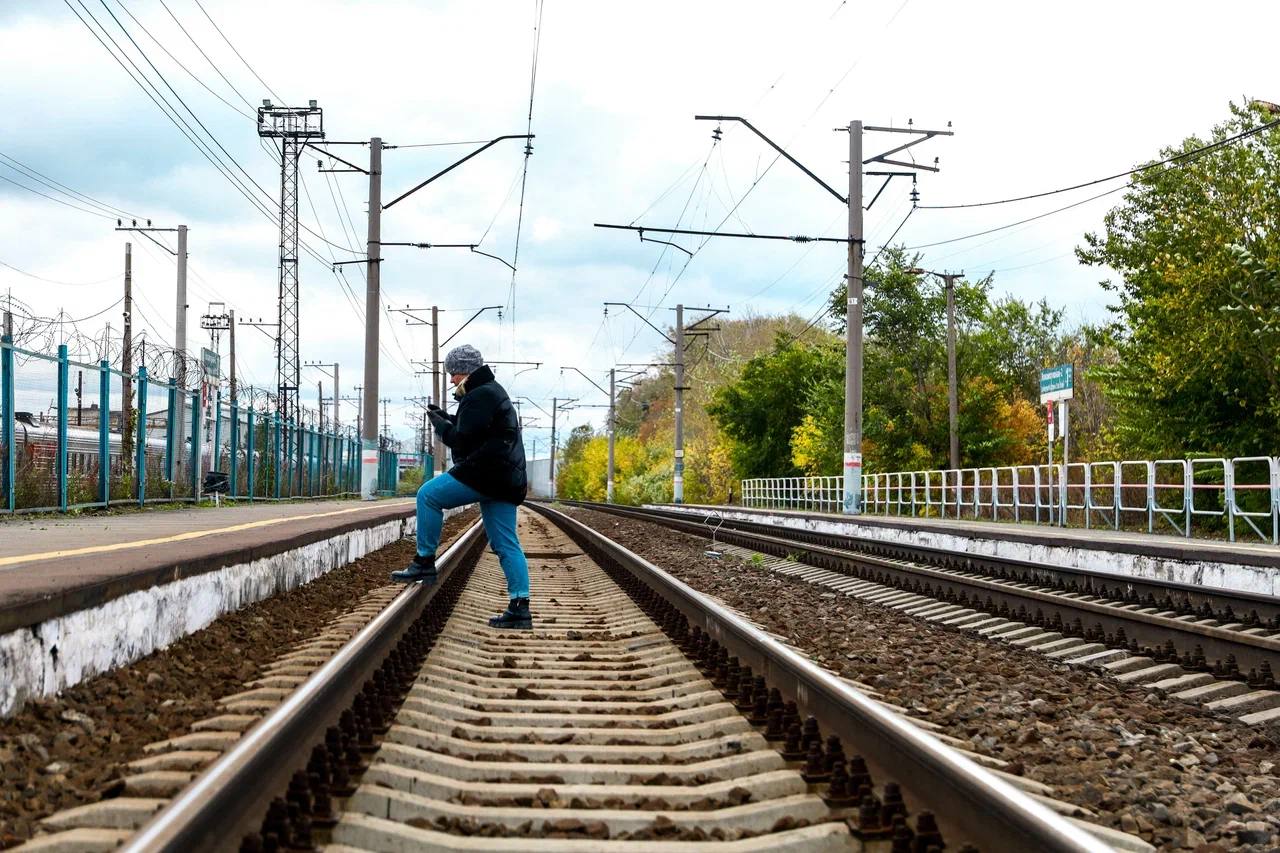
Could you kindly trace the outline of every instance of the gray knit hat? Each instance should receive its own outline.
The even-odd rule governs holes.
[[[446,354],[444,361],[445,372],[449,374],[465,374],[469,375],[479,369],[485,363],[481,354],[474,346],[464,344],[454,348]]]

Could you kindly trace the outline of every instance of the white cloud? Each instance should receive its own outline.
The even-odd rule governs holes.
[[[484,314],[463,335],[496,358],[544,361],[544,368],[513,379],[513,393],[542,398],[594,390],[554,368],[644,359],[661,341],[635,318],[603,311],[604,300],[731,305],[737,310],[813,312],[844,264],[841,247],[724,239],[709,241],[673,287],[685,255],[591,226],[596,221],[713,228],[774,158],[765,143],[731,124],[713,150],[710,124],[691,120],[695,112],[743,114],[841,192],[846,185],[847,136],[831,132],[856,117],[875,124],[955,125],[956,135],[917,148],[921,159],[941,158],[942,172],[919,180],[923,205],[1018,195],[1118,171],[1222,119],[1228,99],[1249,95],[1280,100],[1259,87],[1274,78],[1266,52],[1239,49],[1240,30],[1267,31],[1280,22],[1280,6],[1235,0],[1204,14],[1201,4],[1086,1],[1059,8],[1013,0],[961,3],[940,0],[815,0],[781,7],[769,0],[632,4],[547,0],[514,314]],[[209,11],[276,96],[235,57],[193,4],[179,0],[169,6],[247,101],[319,99],[330,140],[363,140],[377,134],[393,145],[485,139],[525,129],[533,3],[204,0]],[[193,329],[206,299],[223,299],[244,316],[275,315],[276,231],[178,132],[61,4],[35,4],[17,12],[9,3],[0,15],[3,133],[0,150],[75,188],[164,224],[191,224]],[[979,274],[995,268],[997,288],[1067,306],[1073,319],[1103,316],[1102,272],[1078,267],[1070,253],[1084,231],[1098,228],[1108,199],[1016,228],[927,250],[926,262]],[[514,248],[522,145],[508,140],[383,214],[384,240],[470,243],[510,261]],[[113,225],[23,193],[0,184],[0,260],[52,279],[91,282],[120,270],[123,240]],[[386,248],[383,303],[446,306],[448,325],[469,315],[463,309],[508,302],[512,275],[502,264],[461,250]],[[360,381],[364,282],[357,265],[333,270],[306,257],[302,272],[302,357],[342,363],[347,388]],[[838,234],[843,226],[841,204],[789,164],[779,161],[724,226],[763,233]],[[233,167],[252,193],[274,199],[280,179],[248,120],[211,96],[129,25],[166,77],[265,194]],[[361,174],[318,174],[308,154],[300,211],[306,223],[334,243],[364,250],[367,188]],[[915,212],[897,239],[919,245],[995,227],[1082,197],[1070,196],[1001,207]],[[381,329],[385,348],[380,395],[396,401],[426,389],[407,362],[428,357],[429,329],[403,326],[397,315]],[[383,157],[386,201],[472,150],[464,146],[390,149]],[[68,305],[96,310],[116,298],[118,284],[76,289],[39,284],[0,267],[0,286],[49,313]],[[198,77],[239,109],[248,110],[159,7],[134,3],[128,7]],[[172,261],[135,237],[135,281],[159,314],[174,303]],[[888,188],[866,217],[869,250],[886,240],[907,213],[906,185]],[[268,339],[247,329],[239,338],[243,374],[270,386],[275,362]],[[325,259],[353,256],[308,236]],[[337,152],[363,163],[368,149],[343,145]],[[868,134],[867,154],[888,141]],[[679,236],[672,240],[693,249],[702,239]]]

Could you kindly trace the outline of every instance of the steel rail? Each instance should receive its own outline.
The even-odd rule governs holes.
[[[625,569],[681,611],[693,626],[699,627],[785,694],[794,697],[802,712],[816,717],[823,729],[835,734],[865,758],[879,776],[897,781],[915,803],[934,812],[945,831],[961,834],[963,840],[988,850],[1107,851],[1114,849],[936,739],[746,621],[649,562],[581,522],[543,503],[530,506],[560,527],[594,559]]]
[[[904,590],[911,590],[918,581],[938,586],[935,596],[949,589],[953,594],[964,593],[967,607],[990,612],[1004,604],[1012,611],[1028,607],[1027,616],[1008,616],[1012,620],[1029,620],[1038,609],[1046,616],[1056,611],[1066,627],[1077,618],[1085,628],[1096,624],[1109,634],[1123,628],[1127,639],[1156,650],[1172,641],[1177,652],[1191,654],[1198,645],[1207,660],[1227,661],[1232,655],[1242,673],[1267,663],[1273,672],[1280,672],[1280,634],[1263,634],[1217,624],[1214,620],[1185,616],[1120,600],[1108,600],[1045,588],[1024,580],[976,575],[977,565],[997,565],[1044,573],[1045,567],[999,558],[978,557],[960,552],[867,540],[869,553],[847,547],[815,544],[808,538],[857,539],[840,535],[797,530],[726,518],[717,533],[717,539],[779,556],[797,555],[802,562],[836,571],[871,569]],[[706,524],[685,512],[577,502],[578,506],[660,524],[694,535],[709,536]],[[949,557],[940,568],[916,562],[916,554]],[[1127,579],[1108,576],[1119,589]],[[1247,594],[1250,600],[1275,598]],[[769,532],[754,532],[761,527]]]
[[[725,526],[762,532],[786,531],[787,535],[804,542],[866,552],[876,556],[888,556],[977,572],[1017,572],[1023,579],[1061,586],[1074,583],[1084,591],[1103,596],[1109,595],[1108,588],[1121,588],[1155,596],[1171,596],[1175,593],[1184,597],[1194,606],[1206,604],[1218,612],[1230,607],[1239,615],[1256,608],[1262,620],[1280,616],[1280,598],[1263,593],[1202,586],[1177,581],[1119,575],[1115,573],[1076,567],[1050,565],[1009,557],[981,554],[911,543],[895,542],[847,533],[821,531],[804,528],[781,528],[776,524],[725,517]],[[738,507],[705,507],[705,513],[696,505],[689,505],[685,510],[675,510],[652,507],[631,507],[627,509],[675,519],[697,518],[715,512],[769,512]],[[610,505],[581,502],[582,506],[609,511]],[[800,515],[804,519],[818,518]],[[1022,532],[1015,529],[1010,534]]]
[[[429,586],[411,584],[280,704],[140,829],[123,849],[128,853],[192,853],[239,849],[241,838],[258,830],[272,798],[283,794],[294,771],[305,765],[312,747],[323,740],[325,729],[336,722],[366,681],[452,575],[484,541],[482,525],[477,520],[438,560],[440,582]]]

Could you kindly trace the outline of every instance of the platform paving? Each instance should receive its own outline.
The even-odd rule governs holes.
[[[0,634],[102,603],[134,591],[258,559],[350,531],[410,517],[415,507],[411,498],[365,502],[352,500],[241,504],[227,507],[145,511],[131,514],[44,518],[21,517],[0,520]]]

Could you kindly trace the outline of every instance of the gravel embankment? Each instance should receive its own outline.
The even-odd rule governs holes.
[[[221,712],[215,702],[258,676],[261,668],[296,644],[311,637],[373,589],[388,584],[388,572],[403,567],[413,554],[412,542],[400,540],[297,589],[222,616],[207,627],[128,666],[105,673],[69,689],[58,696],[30,703],[14,716],[0,721],[0,848],[10,847],[32,836],[38,820],[54,812],[101,799],[127,762],[143,757],[142,746],[187,731],[192,723]],[[458,534],[476,517],[474,509],[445,521],[445,542]]]
[[[1274,775],[1280,731],[1254,728],[1195,706],[1049,660],[1036,654],[863,603],[735,559],[715,560],[702,555],[708,541],[646,523],[588,510],[568,509],[574,515],[705,593],[714,595],[841,674],[872,686],[889,701],[912,709],[981,752],[1011,762],[1014,771],[1053,786],[1056,797],[1096,812],[1098,822],[1136,834],[1164,850],[1273,851],[1280,829],[1280,788]]]

